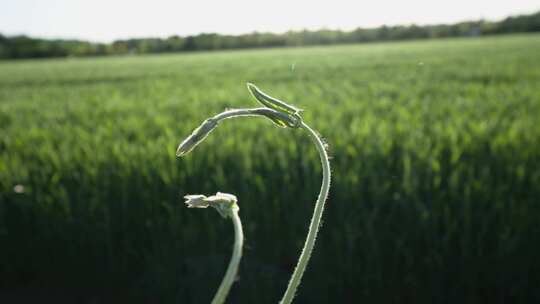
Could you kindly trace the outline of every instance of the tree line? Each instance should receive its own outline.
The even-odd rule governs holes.
[[[256,32],[242,35],[201,34],[187,37],[173,36],[166,38],[149,38],[118,40],[111,43],[95,43],[78,40],[60,40],[41,39],[24,36],[5,36],[0,33],[0,59],[38,58],[55,57],[90,56],[179,52],[272,47],[323,45],[416,39],[489,35],[524,32],[540,32],[540,11],[534,14],[513,16],[497,22],[492,22],[483,20],[463,22],[449,25],[444,24],[420,26],[415,25],[403,26],[383,26],[376,28],[360,28],[350,31],[330,30],[326,29],[314,31],[291,31],[281,34]]]

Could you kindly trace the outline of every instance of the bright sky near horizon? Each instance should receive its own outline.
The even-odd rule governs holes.
[[[256,31],[263,32],[284,32],[288,30],[315,29],[325,28],[349,30],[359,27],[376,27],[384,24],[391,25],[451,23],[460,21],[481,19],[496,20],[512,15],[531,13],[540,10],[540,1],[536,0],[400,0],[380,0],[368,1],[334,0],[330,1],[314,0],[273,0],[269,1],[229,0],[179,0],[175,1],[159,0],[146,1],[128,0],[2,0],[0,7],[0,33],[7,35],[24,34],[32,36],[50,38],[72,38],[106,42],[118,39],[142,37],[166,37],[172,35],[184,36],[188,35],[213,32],[227,34],[238,34]]]

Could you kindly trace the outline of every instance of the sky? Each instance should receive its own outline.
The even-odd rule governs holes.
[[[158,0],[143,1],[129,0],[0,0],[0,33],[7,35],[26,34],[34,37],[80,39],[98,42],[110,42],[116,39],[151,37],[167,37],[173,35],[184,36],[205,33],[240,34],[256,31],[281,33],[286,31],[307,29],[312,30],[324,28],[350,30],[359,27],[375,27],[383,25],[394,25],[450,23],[476,19],[498,20],[511,15],[532,13],[540,10],[540,0],[388,0],[355,1],[347,0],[269,0],[265,1],[231,0],[178,0],[174,1]]]

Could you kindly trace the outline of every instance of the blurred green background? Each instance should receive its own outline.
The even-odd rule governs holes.
[[[300,287],[296,303],[532,303],[540,301],[540,201],[540,34],[526,34],[478,38],[463,38],[341,46],[76,59],[0,61],[0,302],[13,303],[52,301],[59,303],[208,303],[225,270],[232,246],[232,226],[215,212],[185,209],[181,196],[191,193],[229,192],[238,195],[247,244],[238,279],[229,298],[229,303],[275,303],[280,299],[301,249],[320,184],[321,172],[318,154],[306,134],[300,130],[278,129],[265,119],[238,119],[225,122],[187,158],[175,159],[176,145],[206,118],[228,108],[257,106],[244,86],[249,80],[272,95],[305,109],[304,119],[327,140],[332,158],[333,180],[323,224],[313,257]]]

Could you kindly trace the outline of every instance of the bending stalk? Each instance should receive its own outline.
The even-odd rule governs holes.
[[[230,214],[234,227],[235,240],[231,259],[225,275],[221,283],[219,288],[214,297],[211,303],[214,304],[220,304],[224,303],[232,285],[234,282],[238,271],[240,260],[241,260],[243,243],[244,238],[242,226],[240,218],[238,214],[238,207],[234,206],[232,209]]]
[[[294,297],[312,253],[320,225],[326,199],[328,195],[330,184],[331,174],[329,161],[325,146],[318,134],[305,123],[301,121],[301,128],[307,131],[316,146],[320,156],[323,174],[321,187],[309,228],[309,231],[301,254],[293,274],[290,280],[286,291],[280,303],[283,304],[287,304],[291,303]]]
[[[307,131],[316,146],[320,156],[323,172],[322,185],[316,202],[307,237],[296,267],[290,280],[286,291],[280,303],[285,304],[290,304],[294,297],[310,258],[316,240],[330,185],[330,166],[324,143],[316,132],[303,122],[299,109],[284,102],[271,97],[265,94],[252,84],[248,84],[248,88],[255,98],[266,107],[251,109],[238,109],[226,111],[206,120],[187,138],[180,144],[177,150],[177,156],[182,156],[188,153],[201,142],[216,128],[220,121],[230,118],[245,116],[264,116],[268,118],[279,127],[301,128]],[[225,277],[212,303],[223,303],[236,273],[241,253],[241,238],[236,234],[242,233],[239,219],[236,210],[233,217],[236,238],[235,245],[235,250]],[[235,253],[238,249],[238,259],[235,258]],[[195,199],[199,199],[199,196],[191,196]]]
[[[216,115],[214,117],[207,119],[184,140],[177,148],[176,155],[180,157],[188,153],[192,150],[210,134],[218,125],[223,120],[237,117],[254,116],[262,116],[272,120],[273,123],[281,127],[298,127],[300,120],[274,110],[266,108],[254,108],[252,109],[235,109],[226,111]]]

